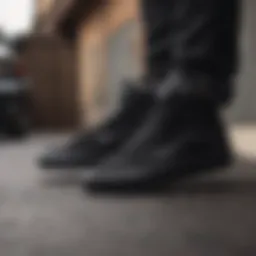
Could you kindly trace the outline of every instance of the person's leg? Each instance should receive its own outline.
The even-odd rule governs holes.
[[[200,72],[206,75],[211,75],[210,80],[217,80],[212,92],[221,105],[227,103],[232,98],[234,77],[238,68],[238,53],[237,55],[240,15],[241,11],[240,0],[215,1],[211,0],[204,1],[200,0],[190,1],[192,0],[142,0],[142,15],[144,23],[147,53],[147,76],[160,79],[169,72],[176,69],[187,70],[190,72]]]
[[[238,64],[237,55],[237,44],[238,28],[240,5],[239,7],[240,0],[228,0],[224,1],[220,0],[169,0],[170,4],[170,18],[169,22],[171,30],[169,36],[169,48],[171,57],[174,64],[174,70],[181,70],[187,73],[198,73],[198,75],[208,76],[209,80],[217,82],[212,84],[213,88],[209,88],[216,98],[216,100],[228,100],[229,90],[227,87],[231,81],[237,69]],[[195,91],[195,88],[190,89]]]
[[[146,57],[145,64],[146,62],[146,76],[154,80],[158,80],[162,78],[166,75],[170,68],[171,62],[170,55],[168,47],[166,38],[168,38],[170,31],[169,17],[168,0],[141,0],[141,14],[142,16],[144,33],[145,37]]]
[[[169,14],[168,18],[169,30],[168,36],[163,37],[163,49],[169,52],[170,62],[166,75],[161,78],[162,82],[155,84],[154,93],[157,103],[152,111],[145,121],[141,128],[116,156],[103,162],[95,173],[86,181],[91,188],[117,187],[130,186],[152,183],[159,181],[173,180],[209,169],[226,166],[230,163],[230,153],[219,115],[219,102],[228,100],[229,90],[226,86],[236,71],[237,63],[236,51],[237,15],[237,0],[168,0],[168,8]],[[159,13],[156,23],[162,18],[162,13]],[[154,49],[151,45],[148,37],[149,49]],[[151,4],[150,0],[144,3]]]
[[[220,23],[222,28],[222,32],[220,36],[222,44],[222,52],[225,57],[226,55],[226,63],[227,71],[230,75],[229,76],[229,81],[222,88],[220,84],[219,90],[220,100],[225,103],[228,103],[233,98],[234,94],[234,88],[233,84],[234,82],[234,78],[239,69],[239,58],[238,54],[240,29],[241,9],[242,7],[241,0],[233,0],[230,5],[229,1],[222,1],[225,6],[221,9],[223,10],[222,20]]]

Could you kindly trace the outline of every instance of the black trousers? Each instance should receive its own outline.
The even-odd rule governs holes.
[[[230,80],[236,72],[238,68],[238,62],[237,51],[239,23],[240,4],[240,0],[142,0],[142,12],[144,20],[144,25],[146,32],[148,73],[151,77],[160,78],[164,76],[173,69],[178,69],[190,72],[199,72],[220,81],[218,86],[227,88],[218,88],[219,93],[223,93],[226,95],[218,95],[222,98],[227,98],[231,89],[228,85]]]

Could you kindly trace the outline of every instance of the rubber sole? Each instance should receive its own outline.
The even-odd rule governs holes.
[[[225,161],[212,163],[208,163],[200,166],[196,165],[187,167],[186,169],[183,167],[173,167],[161,175],[157,175],[150,177],[147,179],[136,180],[128,182],[118,182],[120,181],[112,182],[99,182],[91,180],[83,182],[83,188],[90,192],[114,193],[126,192],[131,193],[154,191],[165,191],[166,189],[170,189],[173,185],[185,180],[198,177],[203,174],[213,174],[226,171],[231,165],[231,161]],[[176,175],[173,175],[174,168]]]

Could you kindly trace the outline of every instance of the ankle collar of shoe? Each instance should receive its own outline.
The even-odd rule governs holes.
[[[222,82],[218,79],[215,79],[210,75],[198,72],[189,72],[182,70],[174,70],[169,72],[159,85],[156,88],[154,93],[157,99],[161,101],[167,100],[174,97],[181,97],[207,100],[208,101],[218,102],[218,98],[215,91],[216,86]]]

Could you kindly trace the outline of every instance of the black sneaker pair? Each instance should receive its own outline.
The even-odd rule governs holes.
[[[201,172],[227,166],[230,162],[230,151],[220,118],[219,107],[209,98],[199,95],[184,94],[173,91],[166,91],[163,98],[156,97],[157,93],[151,93],[130,87],[124,100],[121,110],[106,124],[93,132],[83,135],[64,147],[59,149],[44,156],[40,159],[40,166],[46,169],[53,168],[61,169],[65,168],[82,168],[86,171],[86,167],[94,166],[93,174],[85,178],[85,184],[92,189],[115,188],[153,186],[174,181]]]

